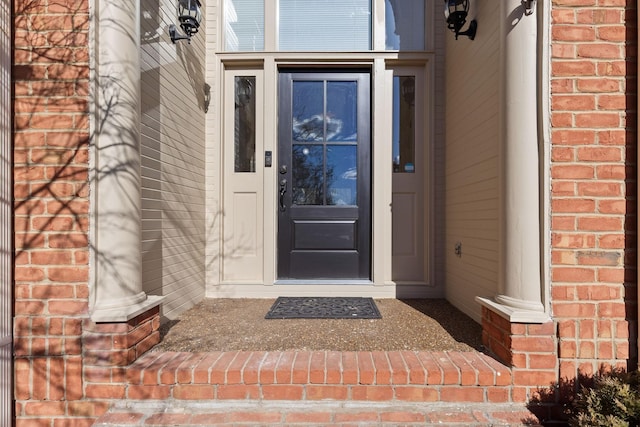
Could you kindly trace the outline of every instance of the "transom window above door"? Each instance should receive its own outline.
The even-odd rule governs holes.
[[[373,0],[224,0],[224,4],[225,52],[248,52],[270,50],[270,46],[265,46],[265,40],[275,40],[275,51],[370,51],[375,49],[373,45],[373,31],[385,32],[385,45],[377,48],[388,50],[421,51],[425,50],[425,0],[384,0],[384,9],[377,12],[381,19],[373,19],[375,5],[382,2]]]

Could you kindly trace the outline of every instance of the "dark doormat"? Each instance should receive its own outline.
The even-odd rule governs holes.
[[[313,318],[326,319],[379,319],[382,317],[375,303],[372,298],[348,297],[279,297],[266,315],[264,319],[309,319]]]

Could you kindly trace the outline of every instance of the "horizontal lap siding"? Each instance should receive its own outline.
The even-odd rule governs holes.
[[[486,2],[479,6],[478,19],[482,21],[480,33],[473,42],[462,36],[456,41],[453,34],[447,30],[446,73],[446,174],[445,178],[446,240],[444,251],[446,262],[447,299],[464,312],[480,322],[480,307],[474,300],[475,296],[491,296],[497,293],[498,267],[499,172],[500,112],[499,90],[500,86],[499,2]],[[453,254],[456,242],[462,242],[462,257]]]
[[[181,41],[175,44],[170,41],[165,29],[176,20],[174,2],[168,1],[142,0],[141,4],[142,14],[146,18],[142,23],[142,34],[152,35],[147,42],[143,37],[141,48],[142,82],[142,122],[141,126],[142,180],[143,288],[146,293],[166,296],[162,306],[163,317],[173,319],[204,297],[205,233],[205,159],[204,110],[205,82],[204,78],[206,57],[204,51],[206,30],[202,29],[194,36],[191,44]]]

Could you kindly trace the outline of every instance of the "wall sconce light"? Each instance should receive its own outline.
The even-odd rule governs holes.
[[[211,100],[211,87],[209,84],[205,83],[203,89],[203,108],[205,113],[207,113],[208,112]]]
[[[180,26],[185,34],[179,34],[177,27],[173,24],[169,26],[169,34],[174,45],[179,40],[186,40],[190,43],[192,34],[197,33],[202,19],[201,10],[201,4],[199,0],[178,0],[177,11]]]
[[[472,20],[469,24],[469,28],[465,31],[460,31],[465,24],[469,9],[469,0],[445,0],[445,15],[448,28],[454,32],[457,41],[459,35],[466,36],[473,40],[474,40],[477,28],[477,24],[476,20]]]
[[[534,10],[533,11],[536,0],[522,0],[522,4],[525,10],[525,15],[532,15]]]
[[[415,80],[412,76],[402,78],[401,91],[404,100],[408,105],[413,106],[415,101]]]

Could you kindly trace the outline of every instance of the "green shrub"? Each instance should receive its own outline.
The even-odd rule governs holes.
[[[640,422],[640,398],[639,375],[638,371],[629,373],[619,370],[615,370],[611,372],[601,372],[594,376],[590,385],[581,387],[581,389],[577,394],[573,403],[572,417],[570,419],[570,425],[574,427],[627,427],[638,426]]]

